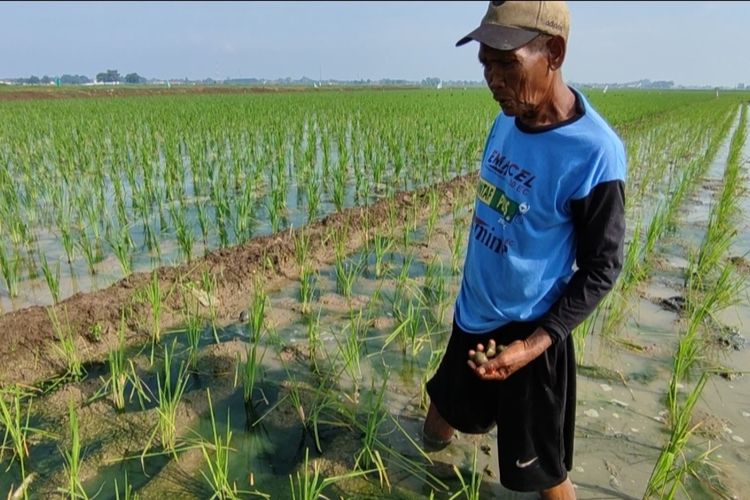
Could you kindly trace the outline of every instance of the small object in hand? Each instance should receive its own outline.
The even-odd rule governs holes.
[[[487,358],[491,358],[495,356],[497,352],[496,349],[496,344],[494,340],[490,340],[487,347],[486,354]]]
[[[484,351],[476,351],[474,355],[474,362],[478,365],[482,365],[488,362],[488,358]]]

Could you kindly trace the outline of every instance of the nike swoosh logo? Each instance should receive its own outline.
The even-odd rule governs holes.
[[[537,461],[538,457],[535,457],[525,462],[521,462],[521,461],[517,459],[515,465],[519,468],[523,469],[528,467]]]

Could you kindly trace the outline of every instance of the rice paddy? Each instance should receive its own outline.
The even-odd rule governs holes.
[[[0,494],[15,498],[319,498],[521,498],[499,487],[495,431],[485,436],[462,435],[445,451],[426,453],[419,432],[428,401],[423,387],[438,365],[449,334],[472,213],[481,149],[497,108],[484,90],[447,89],[395,91],[330,91],[256,94],[156,95],[0,102],[0,328],[6,337],[0,371]],[[742,375],[750,357],[741,342],[748,319],[748,159],[747,93],[591,91],[585,94],[622,137],[628,153],[626,265],[614,291],[574,333],[579,364],[576,451],[571,476],[580,498],[738,498],[750,484],[746,474],[750,433],[750,382]]]

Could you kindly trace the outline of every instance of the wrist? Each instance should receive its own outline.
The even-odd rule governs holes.
[[[540,355],[548,348],[552,345],[553,341],[552,336],[542,327],[538,327],[531,335],[524,340],[525,347],[534,354],[534,358]]]

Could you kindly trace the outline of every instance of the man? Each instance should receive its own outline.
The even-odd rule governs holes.
[[[576,498],[567,473],[572,467],[575,403],[575,363],[571,331],[585,319],[612,287],[623,265],[625,152],[621,141],[581,94],[564,83],[561,68],[566,55],[569,26],[568,7],[562,2],[492,1],[479,27],[458,42],[457,47],[471,40],[479,42],[479,58],[488,87],[501,108],[486,141],[461,288],[456,301],[453,331],[440,366],[427,386],[431,402],[422,432],[426,446],[447,446],[455,430],[466,433],[485,433],[497,425],[501,483],[512,491],[538,491],[543,499]]]

